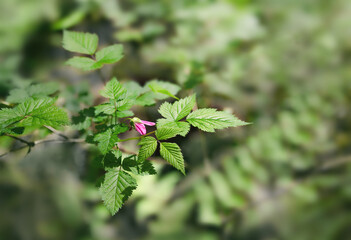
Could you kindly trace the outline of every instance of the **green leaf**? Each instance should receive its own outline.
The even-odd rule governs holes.
[[[128,157],[123,160],[122,166],[124,170],[129,171],[135,174],[140,175],[152,175],[156,174],[156,171],[154,167],[150,161],[141,160],[143,161],[141,161],[137,160],[136,155],[133,155]]]
[[[119,112],[118,110],[117,115],[118,118],[122,118],[134,116],[134,113],[132,111],[126,110],[128,111],[123,111]]]
[[[179,98],[173,95],[171,92],[164,88],[160,86],[156,83],[153,83],[148,85],[151,90],[156,93],[160,93],[166,95],[175,99],[179,100]]]
[[[12,127],[10,128],[19,127],[32,126],[36,127],[46,125],[53,127],[56,127],[69,124],[69,120],[66,112],[54,105],[55,99],[50,98],[34,99],[31,98],[11,109],[7,108],[0,110],[0,129],[3,129],[7,127]]]
[[[177,128],[179,127],[174,128],[168,127],[161,127],[156,130],[156,136],[158,140],[165,140],[174,137],[179,134],[179,136],[181,132],[182,134],[182,129]]]
[[[160,100],[165,99],[172,95],[173,97],[178,93],[181,88],[178,85],[168,82],[156,80],[151,80],[153,81],[148,82],[145,87],[147,89],[154,89],[154,98],[158,99]],[[161,91],[163,89],[167,91],[167,93]],[[160,90],[161,92],[157,91]]]
[[[84,71],[90,71],[98,69],[102,67],[103,65],[102,63],[94,61],[93,59],[86,57],[72,57],[74,58],[70,58],[65,64]]]
[[[45,126],[57,127],[69,124],[69,120],[67,114],[64,110],[57,107],[53,105],[54,106],[49,106],[48,108],[33,112],[19,123],[15,125],[18,127],[23,126],[35,126],[37,127],[47,125]]]
[[[107,129],[106,131],[95,135],[94,140],[98,143],[98,147],[102,154],[105,154],[113,148],[115,144],[118,140],[118,134],[114,131],[111,129]]]
[[[193,112],[188,115],[187,120],[189,123],[195,127],[197,127],[202,130],[208,132],[214,132],[216,128],[217,129],[222,129],[230,127],[236,127],[241,126],[249,124],[243,121],[242,121],[231,114],[223,111],[217,111],[216,109],[206,108],[204,109],[200,109]]]
[[[178,128],[179,130],[179,135],[180,135],[184,137],[187,135],[190,130],[190,124],[186,122],[174,122],[173,120],[167,119],[158,119],[157,122],[157,128],[165,127],[174,128]]]
[[[164,102],[160,107],[159,110],[158,110],[161,115],[167,119],[169,119],[173,121],[174,121],[174,117],[172,111],[172,110],[173,105],[172,104],[168,102]]]
[[[112,150],[107,153],[107,154],[103,156],[102,161],[103,166],[105,170],[114,169],[112,168],[120,167],[122,163],[122,152],[118,150],[114,149],[110,149]]]
[[[96,54],[96,59],[99,63],[104,64],[111,64],[116,62],[120,60],[123,56],[123,45],[119,44],[117,44],[101,49]]]
[[[104,89],[100,91],[100,93],[103,97],[110,98],[110,99],[117,100],[125,97],[126,93],[126,90],[120,82],[115,78],[113,78],[107,83]]]
[[[195,94],[193,95],[185,98],[175,102],[176,103],[171,104],[167,102],[164,103],[160,106],[159,111],[162,116],[168,119],[172,119],[174,121],[178,121],[187,116],[196,104],[196,98]]]
[[[86,33],[80,32],[69,31],[65,30],[63,36],[63,48],[69,51],[78,53],[91,55],[95,53],[98,46],[98,36],[95,34]]]
[[[156,103],[154,93],[152,92],[147,92],[143,94],[136,98],[136,100],[135,104],[137,105],[146,106],[150,106],[155,104]]]
[[[55,82],[50,82],[48,83],[44,83],[32,85],[28,87],[14,89],[9,92],[9,96],[6,99],[7,102],[12,103],[20,103],[32,97],[32,98],[36,98],[45,97],[54,93],[59,90],[59,84]]]
[[[104,103],[96,106],[94,106],[95,110],[95,114],[97,115],[101,113],[104,113],[110,115],[114,113],[115,113],[116,109],[115,111],[115,106],[113,104],[109,103]]]
[[[140,145],[141,145],[138,156],[138,161],[142,161],[148,158],[153,155],[156,150],[157,146],[157,142],[155,138],[151,137],[145,137],[137,144]]]
[[[177,169],[180,170],[185,176],[184,161],[183,156],[179,147],[176,143],[161,142],[160,145],[160,153],[163,158],[173,166]]]
[[[109,169],[105,175],[104,181],[101,185],[100,190],[104,204],[112,215],[113,215],[120,209],[124,202],[128,199],[132,192],[137,186],[136,180],[130,175],[126,172],[118,169]]]

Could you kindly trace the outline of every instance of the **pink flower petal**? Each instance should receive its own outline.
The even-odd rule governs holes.
[[[156,123],[152,122],[141,120],[142,123],[149,126],[154,126],[155,124]]]
[[[136,129],[141,135],[145,135],[146,133],[146,129],[144,124],[142,123],[134,123]]]

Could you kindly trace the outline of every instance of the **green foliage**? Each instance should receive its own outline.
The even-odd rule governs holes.
[[[132,192],[137,186],[136,180],[129,174],[121,169],[116,168],[108,170],[106,174],[103,182],[100,187],[100,191],[105,205],[109,212],[113,215],[121,208],[124,202],[128,199]]]
[[[222,129],[230,127],[236,127],[240,126],[247,125],[247,123],[243,121],[242,121],[231,114],[226,112],[221,111],[217,111],[216,109],[205,108],[207,109],[199,109],[189,114],[186,119],[189,123],[195,127],[197,127],[203,131],[210,132],[214,132],[216,128],[217,129]]]
[[[183,156],[179,147],[176,143],[161,142],[160,145],[160,153],[163,158],[173,166],[177,169],[179,170],[185,175],[184,161]]]
[[[35,99],[48,96],[58,91],[59,87],[59,85],[55,82],[50,82],[48,83],[44,83],[31,85],[29,86],[25,86],[22,88],[18,88],[14,89],[9,92],[9,96],[6,99],[7,102],[12,103],[20,103],[24,101],[29,98],[35,98]]]
[[[143,175],[152,175],[156,174],[156,171],[154,167],[150,161],[142,160],[136,156],[137,155],[133,155],[123,159],[123,163],[122,166],[124,170],[132,172],[133,174],[145,176]]]
[[[69,120],[66,112],[54,105],[55,99],[50,98],[46,98],[36,99],[29,98],[22,103],[18,105],[13,108],[5,108],[0,110],[0,131],[3,132],[6,128],[10,129],[20,127],[33,127],[50,126],[56,128],[60,126],[67,125],[69,122]]]
[[[165,127],[161,127],[156,130],[156,136],[158,140],[164,140],[175,137],[177,135],[181,133],[182,133],[182,129],[178,128]]]
[[[97,62],[90,58],[86,57],[74,57],[65,62],[67,65],[80,69],[84,71],[89,71],[98,69],[102,67],[104,65],[101,63]]]
[[[98,45],[98,36],[95,34],[78,32],[70,31],[65,30],[63,33],[63,47],[68,51],[79,53],[83,54],[92,55],[96,52]]]
[[[106,85],[104,89],[100,91],[100,94],[104,97],[109,98],[115,100],[120,100],[120,99],[125,97],[126,95],[126,90],[123,86],[116,78],[112,78]]]
[[[146,86],[147,87],[152,90],[155,94],[154,97],[159,100],[161,100],[171,97],[175,98],[175,95],[180,91],[180,87],[178,85],[171,83],[158,80],[152,80],[147,83]]]
[[[105,154],[114,147],[118,140],[118,134],[116,131],[112,131],[114,130],[110,128],[103,132],[99,133],[94,136],[94,139],[97,143],[98,141],[98,147],[102,154]]]
[[[138,156],[138,161],[143,161],[153,155],[156,150],[157,146],[157,142],[155,138],[151,137],[145,137],[137,144],[140,145],[141,145]]]
[[[100,65],[107,64],[111,64],[116,62],[120,60],[123,56],[123,45],[119,44],[114,44],[116,45],[109,46],[100,50],[96,53],[96,57],[97,63],[102,64]]]
[[[157,122],[157,127],[159,128],[163,128],[163,127],[167,128],[171,128],[178,129],[179,131],[179,135],[183,136],[184,137],[187,135],[190,130],[190,124],[186,122],[174,122],[173,120],[169,119],[158,119]]]
[[[196,103],[196,97],[197,96],[194,95],[190,96],[175,102],[176,103],[171,104],[167,102],[161,105],[159,111],[162,116],[168,119],[170,119],[176,122],[182,119],[187,116],[194,107]]]

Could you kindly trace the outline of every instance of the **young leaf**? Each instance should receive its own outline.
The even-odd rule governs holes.
[[[110,98],[110,99],[117,100],[125,97],[126,93],[126,90],[120,82],[115,78],[113,78],[107,83],[104,89],[100,91],[100,93],[103,97]]]
[[[153,155],[153,154],[156,150],[157,146],[157,142],[155,138],[151,137],[145,137],[137,144],[140,145],[141,145],[138,156],[138,161],[143,161]]]
[[[103,65],[102,63],[94,61],[93,59],[86,57],[74,57],[70,59],[64,64],[83,70],[84,71],[89,71],[98,69],[102,67]]]
[[[185,176],[184,161],[183,156],[179,147],[176,143],[161,142],[160,145],[160,153],[163,158],[173,166],[177,169],[180,170]]]
[[[174,122],[173,120],[167,119],[158,119],[157,122],[157,128],[165,127],[172,128],[177,128],[179,129],[179,133],[178,134],[184,137],[187,135],[190,130],[190,124],[186,122]]]
[[[112,215],[113,215],[120,209],[124,202],[128,199],[132,192],[137,186],[136,180],[130,175],[126,172],[115,168],[107,171],[103,182],[101,185],[100,190],[104,204]]]
[[[177,128],[179,127],[174,128],[168,127],[161,127],[156,130],[156,136],[158,140],[165,140],[174,137],[179,134],[182,133],[182,129]]]
[[[231,114],[223,111],[217,111],[216,109],[206,108],[204,109],[200,109],[193,112],[189,114],[186,120],[192,125],[195,127],[197,127],[202,130],[208,132],[214,132],[216,128],[217,129],[222,129],[230,127],[236,127],[241,126],[249,124],[243,121],[242,121]]]
[[[119,44],[117,44],[101,49],[96,54],[96,61],[102,64],[111,64],[116,62],[120,60],[123,56],[123,45]]]
[[[129,171],[135,174],[140,175],[152,175],[156,174],[156,169],[155,171],[154,167],[150,161],[146,161],[144,160],[140,161],[136,159],[136,155],[132,155],[124,159],[123,162],[122,166],[124,170]]]
[[[173,106],[172,104],[168,102],[164,102],[160,107],[159,110],[158,110],[161,115],[167,119],[174,121],[174,118],[172,110]]]
[[[95,135],[94,140],[98,142],[98,147],[102,154],[105,154],[113,148],[115,144],[118,140],[118,136],[116,132],[115,132],[111,129],[107,129],[106,131]]]
[[[195,94],[193,95],[185,98],[175,102],[176,103],[171,104],[167,102],[164,103],[160,106],[159,111],[162,116],[168,119],[170,119],[174,121],[178,121],[187,116],[196,104],[196,98]]]
[[[63,36],[63,48],[64,48],[69,51],[79,53],[91,55],[95,53],[98,46],[98,36],[95,34],[86,33],[80,32],[69,31],[65,30]]]

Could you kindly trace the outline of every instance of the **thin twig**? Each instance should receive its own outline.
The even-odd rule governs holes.
[[[70,139],[68,137],[55,129],[49,126],[44,125],[44,127],[51,131],[53,133],[67,140]]]
[[[131,140],[137,140],[152,134],[156,132],[157,131],[154,131],[150,132],[144,135],[137,137],[130,138],[124,139],[120,139],[119,142],[123,142]]]
[[[85,141],[85,139],[69,139],[65,140],[57,139],[46,139],[48,140],[43,139],[42,140],[38,140],[33,142],[27,142],[31,144],[31,146],[30,146],[27,144],[23,146],[10,150],[10,151],[0,155],[0,158],[2,158],[6,156],[12,152],[18,151],[27,147],[32,147],[40,144],[49,143],[80,143]]]

